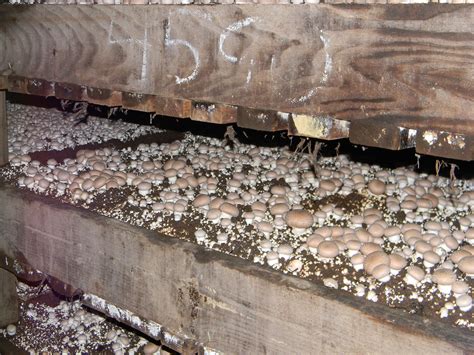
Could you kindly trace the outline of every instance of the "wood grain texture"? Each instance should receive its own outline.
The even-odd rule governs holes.
[[[141,317],[157,322],[176,334],[184,334],[203,343],[207,347],[229,353],[255,354],[260,353],[330,354],[339,353],[367,353],[468,354],[474,349],[472,332],[454,328],[439,321],[408,314],[303,280],[288,276],[267,268],[195,245],[94,214],[89,211],[51,202],[42,197],[8,187],[0,187],[0,251],[11,257],[22,253],[31,265],[65,282],[102,298]]]
[[[6,104],[6,93],[4,90],[0,90],[0,167],[8,163],[8,154],[9,156],[8,147],[8,127],[7,123]]]
[[[470,121],[438,119],[434,120],[426,120],[410,117],[380,117],[353,121],[350,128],[350,140],[352,143],[397,150],[415,147],[417,153],[468,161],[474,160],[474,125]]]
[[[4,269],[0,268],[0,327],[4,328],[8,325],[18,322],[19,314],[18,298],[16,288],[16,283],[17,283],[15,275],[9,272]]]
[[[474,81],[474,6],[470,5],[331,5],[320,4],[308,6],[253,5],[249,6],[132,6],[54,6],[0,7],[0,68],[10,63],[15,73],[26,77],[114,90],[277,111],[330,117],[334,119],[349,120],[385,116],[391,117],[408,115],[431,120],[441,118],[474,121],[473,89]]]

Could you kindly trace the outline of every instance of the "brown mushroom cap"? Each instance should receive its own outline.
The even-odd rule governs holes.
[[[318,246],[318,254],[324,258],[333,258],[337,256],[339,254],[340,250],[337,244],[333,241],[322,241]]]
[[[289,211],[289,206],[285,203],[277,203],[270,208],[270,213],[273,215],[282,215]]]
[[[380,281],[390,275],[390,268],[388,265],[384,264],[379,264],[381,265],[378,265],[373,269],[372,274],[373,277]]]
[[[286,223],[291,227],[296,228],[304,228],[302,229],[308,228],[312,226],[314,222],[314,219],[312,214],[305,210],[291,210],[286,214],[285,219]]]
[[[468,275],[474,275],[474,256],[472,255],[468,256],[466,256],[461,259],[458,264],[458,267],[460,270]]]
[[[414,278],[415,280],[420,281],[425,277],[425,271],[419,267],[417,266],[412,266],[414,265],[407,267],[407,274]]]
[[[386,187],[385,183],[377,179],[374,179],[368,183],[368,189],[372,194],[377,195],[381,195],[386,192]]]
[[[227,202],[225,202],[221,204],[219,208],[222,212],[227,214],[233,217],[238,217],[239,215],[239,209],[235,206],[234,205]]]
[[[448,269],[437,269],[433,274],[432,278],[433,282],[434,282],[440,285],[452,285],[455,280],[456,282],[456,276],[453,271],[452,271]]]
[[[400,270],[404,268],[407,264],[407,260],[403,257],[401,255],[393,253],[395,254],[389,254],[390,261],[390,265],[391,269],[398,270]]]
[[[369,274],[372,274],[375,268],[378,266],[383,264],[389,266],[390,264],[390,259],[388,255],[384,252],[382,251],[376,251],[367,255],[364,261],[364,267],[365,271]]]

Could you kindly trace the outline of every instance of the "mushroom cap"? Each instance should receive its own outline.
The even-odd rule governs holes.
[[[360,249],[361,253],[367,256],[368,255],[374,252],[378,252],[382,251],[382,248],[378,244],[371,242],[367,242],[369,243],[363,243],[363,244]]]
[[[308,228],[312,226],[314,222],[314,219],[312,214],[305,210],[300,209],[302,210],[292,210],[286,213],[285,220],[287,224],[291,227],[296,228]]]
[[[385,230],[384,226],[379,223],[374,223],[368,228],[368,232],[374,237],[382,237],[384,234]]]
[[[197,208],[202,207],[209,204],[210,200],[210,197],[207,195],[203,194],[199,194],[194,200],[193,202],[193,206]]]
[[[464,294],[456,298],[456,304],[460,307],[468,307],[472,305],[472,297],[467,294]]]
[[[277,203],[270,208],[270,213],[273,215],[282,215],[289,211],[289,206],[285,203]]]
[[[223,212],[233,217],[238,217],[239,215],[239,209],[234,205],[230,203],[226,202],[225,202],[220,205],[219,209]]]
[[[436,264],[440,262],[441,260],[440,256],[434,252],[430,250],[423,253],[423,259],[427,262],[431,264]]]
[[[407,260],[403,257],[401,255],[393,253],[395,254],[389,254],[390,262],[390,268],[391,268],[395,270],[400,270],[404,268],[407,264]]]
[[[439,269],[435,271],[434,272],[432,278],[433,282],[434,282],[441,285],[452,285],[455,280],[456,282],[456,276],[452,270],[446,269]]]
[[[380,265],[387,265],[388,268],[390,264],[390,259],[389,257],[385,252],[381,251],[376,251],[367,255],[364,261],[364,268],[368,274],[372,274],[375,268]]]
[[[473,275],[474,273],[474,256],[472,255],[468,256],[466,256],[461,259],[458,264],[458,268],[463,272],[469,275]]]
[[[285,255],[291,255],[292,251],[293,253],[293,248],[288,244],[282,244],[277,248],[277,252],[280,254]]]
[[[410,266],[406,269],[408,274],[412,277],[418,281],[422,281],[425,276],[425,271],[421,268],[417,266],[411,265],[413,266]]]
[[[377,279],[380,280],[384,278],[389,275],[390,275],[390,268],[388,265],[384,264],[379,264],[381,265],[377,265],[372,271],[372,276]]]
[[[273,225],[270,223],[266,221],[262,221],[257,224],[257,228],[260,232],[265,233],[269,233],[273,232]]]
[[[377,195],[381,195],[386,192],[386,187],[385,183],[380,180],[376,179],[374,179],[368,183],[368,189],[372,194]]]
[[[455,293],[460,294],[467,293],[469,290],[469,286],[465,281],[457,280],[453,282],[452,287],[452,291]]]
[[[456,251],[451,254],[450,259],[456,264],[457,264],[465,257],[470,256],[470,253],[464,250],[461,249]]]
[[[336,242],[332,241],[322,241],[318,246],[318,254],[324,258],[333,258],[337,256],[339,254],[340,250]]]

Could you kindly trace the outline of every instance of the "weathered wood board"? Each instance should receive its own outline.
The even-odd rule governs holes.
[[[0,327],[5,328],[7,325],[18,322],[19,315],[18,298],[16,288],[16,279],[15,275],[9,272],[2,268],[0,268]]]
[[[349,120],[372,117],[405,115],[433,119],[444,118],[474,121],[474,5],[333,5],[320,4],[307,6],[260,5],[196,6],[64,6],[58,5],[0,6],[0,69],[11,67],[16,75],[98,88],[207,102]]]
[[[361,299],[271,270],[237,258],[205,249],[196,245],[125,224],[81,209],[52,202],[28,192],[22,192],[9,187],[0,187],[0,251],[10,256],[23,255],[31,265],[61,280],[107,300],[140,316],[163,325],[172,332],[186,335],[200,342],[206,347],[230,353],[254,354],[259,353],[331,354],[344,353],[468,354],[474,349],[474,340],[471,332],[453,328],[435,320],[425,319]]]
[[[7,126],[6,103],[6,92],[0,89],[0,167],[8,162],[8,132]]]

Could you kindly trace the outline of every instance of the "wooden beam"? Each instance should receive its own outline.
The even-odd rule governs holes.
[[[352,121],[350,131],[350,140],[352,143],[395,150],[410,148],[415,148],[417,153],[461,160],[470,161],[474,160],[474,125],[468,121],[452,120],[445,120],[428,118],[424,119],[408,117],[382,117]]]
[[[8,87],[8,77],[6,76],[0,75],[0,90],[6,90]]]
[[[442,322],[414,315],[297,278],[218,252],[207,250],[203,247],[127,224],[67,205],[61,205],[32,193],[0,186],[0,251],[11,257],[22,254],[33,267],[81,289],[86,293],[96,295],[121,308],[126,309],[140,317],[163,325],[173,334],[178,334],[200,342],[207,348],[216,349],[225,353],[313,353],[316,348],[318,353],[392,353],[394,348],[399,353],[435,353],[466,354],[474,348],[474,341],[471,331],[454,328]]]
[[[319,4],[304,6],[261,5],[197,6],[162,5],[146,6],[42,6],[14,7],[3,4],[0,8],[0,68],[9,64],[16,75],[97,88],[228,105],[348,120],[387,116],[431,117],[438,119],[474,120],[472,48],[474,40],[474,5],[417,4],[341,6]]]
[[[290,120],[289,129],[288,131],[289,135],[303,136],[327,140],[332,140],[346,138],[349,136],[350,122],[343,120],[337,120],[330,117],[301,114],[292,114]]]
[[[8,129],[6,109],[6,93],[4,90],[0,90],[0,167],[8,163],[8,158],[9,154],[8,149]]]
[[[212,123],[225,124],[229,124],[237,122],[238,110],[236,106],[222,104],[218,104],[202,102],[193,102],[192,104],[191,119],[193,120]]]
[[[16,289],[16,285],[17,281],[15,275],[0,267],[0,327],[3,328],[10,324],[18,322],[19,314],[18,298]]]

